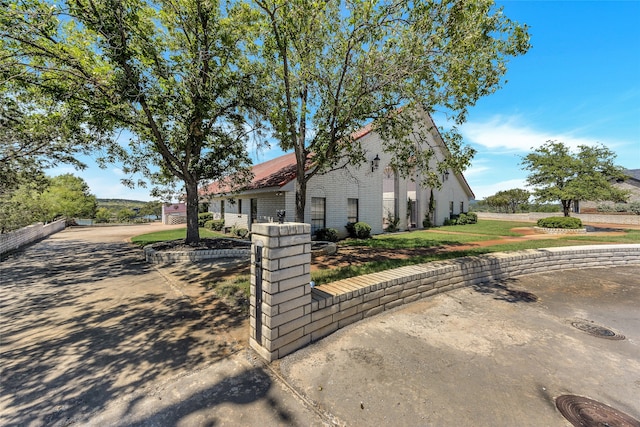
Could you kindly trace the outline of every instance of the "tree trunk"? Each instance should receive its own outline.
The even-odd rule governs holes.
[[[569,217],[570,215],[571,200],[561,200],[562,205],[563,209],[563,213],[565,217]]]
[[[200,240],[199,234],[198,217],[199,198],[198,195],[198,186],[197,181],[191,182],[185,181],[186,195],[186,201],[187,223],[186,244],[193,245],[198,244]]]
[[[304,223],[304,216],[306,201],[306,181],[303,179],[297,179],[295,192],[296,196],[296,201],[295,222]]]

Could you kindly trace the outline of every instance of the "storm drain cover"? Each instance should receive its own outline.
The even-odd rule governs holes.
[[[561,395],[556,400],[556,406],[565,418],[575,427],[640,427],[640,422],[630,416],[604,404],[585,397],[570,395]]]
[[[624,340],[625,336],[617,333],[612,330],[589,321],[585,320],[575,320],[571,321],[571,325],[576,328],[593,336],[613,340]]]

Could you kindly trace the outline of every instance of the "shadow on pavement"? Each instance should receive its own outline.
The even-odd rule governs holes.
[[[140,251],[125,243],[89,243],[82,241],[58,241],[48,240],[11,255],[0,263],[1,274],[0,314],[2,326],[0,345],[0,425],[50,425],[63,424],[80,416],[104,409],[108,402],[149,390],[150,384],[183,374],[222,359],[239,350],[243,347],[227,340],[221,330],[238,326],[244,321],[234,310],[211,296],[196,303],[185,296],[174,293],[143,259]]]

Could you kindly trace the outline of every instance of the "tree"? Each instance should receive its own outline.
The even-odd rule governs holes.
[[[564,143],[555,141],[549,141],[529,154],[523,157],[522,164],[530,173],[527,178],[527,183],[534,188],[533,194],[538,202],[561,202],[564,216],[570,216],[571,205],[574,200],[609,201],[621,202],[627,200],[627,192],[616,188],[611,184],[616,180],[624,180],[623,168],[614,165],[615,154],[603,145],[591,146],[579,145],[577,153],[572,153]]]
[[[94,218],[97,208],[97,200],[95,196],[89,193],[89,187],[83,179],[70,174],[63,174],[50,179],[50,183],[41,196],[43,206],[46,206],[47,211],[45,220],[50,221],[58,217],[77,218]]]
[[[493,195],[486,198],[486,204],[497,210],[503,209],[507,212],[516,213],[517,210],[527,204],[530,196],[530,194],[527,190],[521,189],[509,189],[511,190],[500,191]]]
[[[434,147],[429,146],[425,135],[434,129],[417,128],[421,115],[440,107],[458,123],[464,122],[468,107],[497,89],[506,70],[507,58],[525,53],[529,48],[527,28],[507,19],[491,0],[461,1],[457,0],[427,1],[325,1],[317,2],[278,0],[254,0],[261,19],[257,57],[259,64],[269,71],[265,85],[269,121],[282,149],[295,151],[297,166],[296,197],[296,221],[303,221],[307,182],[315,175],[350,164],[360,164],[365,161],[365,149],[351,134],[370,121],[385,143],[385,151],[393,153],[392,167],[405,177],[420,170],[427,178],[426,185],[440,186],[439,174],[448,168],[459,173],[468,166],[474,151],[462,145],[458,133],[446,135],[450,156],[438,163],[434,159]]]
[[[158,220],[162,215],[162,202],[156,201],[152,201],[144,204],[142,208],[139,211],[139,215],[144,216],[155,216]]]
[[[110,136],[102,157],[103,161],[122,160],[125,164],[125,173],[141,172],[156,183],[171,185],[178,179],[184,187],[187,205],[187,243],[192,244],[199,240],[197,219],[199,182],[232,176],[247,180],[249,160],[244,145],[247,132],[246,108],[253,102],[256,74],[244,67],[241,49],[247,44],[244,21],[231,19],[223,13],[219,2],[199,0],[168,0],[157,2],[142,0],[70,0],[66,1],[32,0],[7,0],[0,11],[0,49],[3,59],[0,72],[7,79],[34,90],[54,101],[63,103],[71,120],[90,132]],[[128,131],[133,136],[127,150],[117,144],[114,133]],[[160,167],[155,173],[149,164]]]
[[[96,210],[94,217],[96,223],[107,223],[111,220],[112,214],[110,210],[104,207],[101,207]]]

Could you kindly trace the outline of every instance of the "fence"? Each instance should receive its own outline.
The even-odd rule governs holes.
[[[66,218],[46,224],[38,223],[4,234],[0,234],[0,254],[6,253],[43,238],[62,230],[65,228]]]
[[[477,285],[520,275],[555,270],[622,265],[640,264],[640,244],[579,246],[530,250],[507,253],[500,253],[408,266],[338,281],[311,288],[310,282],[310,265],[311,257],[310,224],[254,224],[252,243],[250,330],[250,346],[269,362],[278,359],[345,326],[403,304],[461,287]]]

